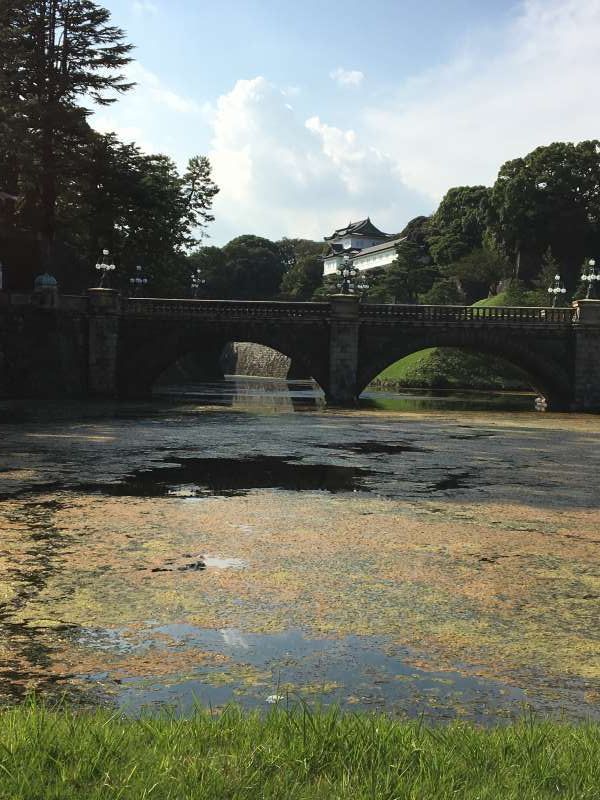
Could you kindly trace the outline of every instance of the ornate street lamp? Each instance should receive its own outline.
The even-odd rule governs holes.
[[[192,273],[191,280],[191,286],[194,299],[195,297],[196,299],[200,290],[206,283],[206,279],[202,278],[202,271],[199,267]]]
[[[101,256],[95,266],[95,267],[101,274],[99,288],[104,288],[104,282],[106,275],[116,269],[113,259],[109,259],[109,249],[103,249]]]
[[[554,275],[554,281],[553,285],[548,288],[548,293],[553,295],[552,302],[552,308],[556,307],[558,297],[562,295],[566,294],[566,290],[559,274]]]
[[[357,277],[359,273],[358,269],[354,267],[352,260],[349,255],[344,255],[342,264],[338,266],[337,270],[339,279],[336,285],[342,294],[354,294],[356,289],[369,288],[362,284],[355,283]]]
[[[600,280],[600,273],[596,267],[596,263],[594,259],[589,259],[586,266],[584,266],[584,270],[581,279],[584,283],[587,283],[586,299],[596,299],[596,288]]]
[[[135,277],[130,277],[129,281],[131,289],[131,295],[135,297],[139,288],[148,284],[148,278],[142,274],[142,266],[137,264],[136,268],[136,273]]]

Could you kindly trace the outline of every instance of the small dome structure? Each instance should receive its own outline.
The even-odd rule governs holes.
[[[43,274],[36,277],[34,281],[34,291],[40,291],[50,289],[57,289],[58,286],[57,281],[53,276],[46,272]]]

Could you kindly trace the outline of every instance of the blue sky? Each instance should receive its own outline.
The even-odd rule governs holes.
[[[555,139],[576,140],[600,136],[597,78],[599,66],[600,0],[396,0],[296,2],[281,0],[198,2],[191,0],[103,0],[136,48],[136,62],[128,71],[139,86],[112,107],[99,109],[94,122],[100,130],[114,130],[125,140],[136,140],[144,149],[169,153],[181,167],[193,153],[209,154],[221,192],[216,201],[210,243],[222,244],[237,234],[251,232],[275,238],[294,235],[319,238],[353,218],[370,215],[381,228],[397,232],[413,215],[431,212],[451,185],[492,182],[501,163]]]

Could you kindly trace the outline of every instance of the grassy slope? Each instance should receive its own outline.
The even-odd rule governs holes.
[[[500,306],[507,305],[507,301],[506,300],[507,296],[505,292],[501,293],[478,301],[473,304],[474,307],[496,307]]]
[[[512,388],[525,388],[528,384],[519,375],[505,370],[502,364],[494,363],[490,370],[486,369],[486,357],[466,353],[459,351],[445,351],[439,348],[429,348],[412,354],[386,368],[375,380],[376,385],[387,385],[391,387],[395,384],[406,387],[423,388],[489,388],[493,389]],[[478,307],[494,307],[506,304],[506,294],[501,294],[478,301],[472,305]]]
[[[309,714],[276,709],[265,718],[230,708],[220,718],[199,714],[191,719],[150,719],[129,722],[107,712],[54,712],[26,705],[0,712],[0,798],[15,800],[136,800],[151,798],[158,800],[275,800],[389,800],[407,798],[418,800],[544,800],[551,798],[595,800],[600,796],[600,726],[524,722],[483,731],[463,724],[435,728],[368,715],[339,716],[335,711]]]

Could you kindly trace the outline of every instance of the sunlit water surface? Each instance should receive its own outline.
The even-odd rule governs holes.
[[[197,701],[218,708],[231,701],[258,708],[298,699],[442,720],[457,717],[489,722],[521,713],[524,707],[572,718],[597,717],[600,694],[600,503],[597,478],[600,466],[600,417],[535,413],[531,395],[404,396],[372,393],[353,411],[327,410],[313,384],[231,378],[227,383],[174,387],[151,403],[72,406],[0,402],[0,631],[0,696],[10,702],[32,689],[53,695],[65,692],[82,703],[114,703],[131,713],[172,703],[183,714]]]

